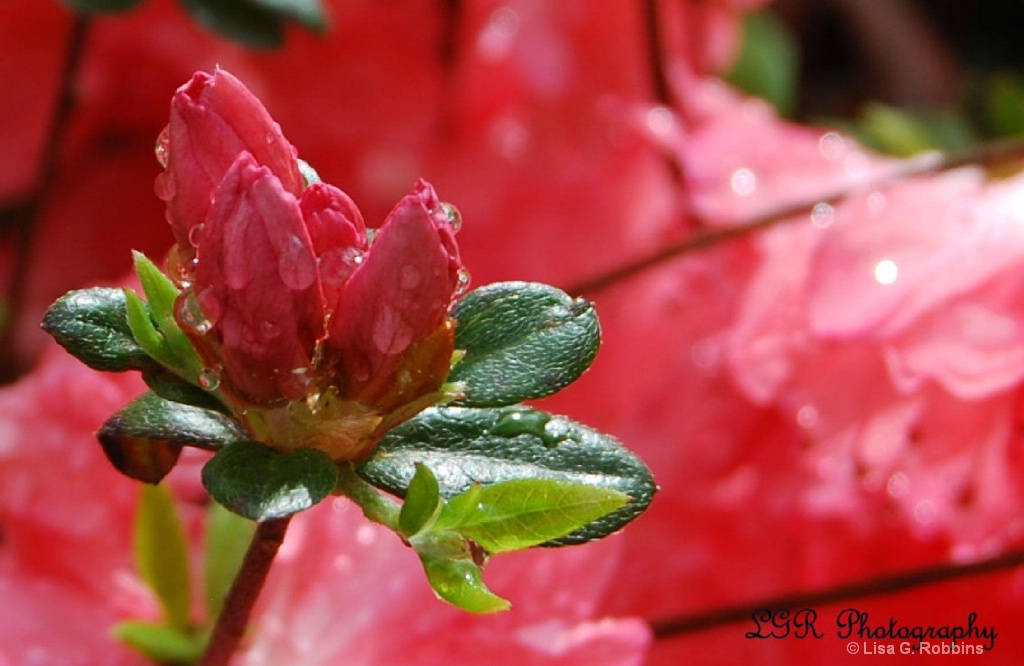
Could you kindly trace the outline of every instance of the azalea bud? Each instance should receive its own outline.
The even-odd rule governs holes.
[[[316,447],[338,460],[363,456],[385,430],[445,397],[441,390],[448,376],[454,347],[454,324],[447,312],[464,275],[454,234],[453,208],[440,203],[432,187],[422,180],[394,207],[370,245],[363,216],[349,197],[337,188],[319,181],[303,188],[295,152],[260,103],[231,75],[220,69],[213,75],[198,74],[175,95],[168,133],[167,170],[157,182],[168,203],[168,218],[179,244],[173,253],[183,290],[175,315],[207,367],[206,381],[197,380],[205,389],[216,390],[250,429],[255,438],[281,449]]]

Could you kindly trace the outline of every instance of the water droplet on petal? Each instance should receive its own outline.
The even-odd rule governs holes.
[[[182,327],[190,329],[199,334],[204,335],[212,329],[213,323],[205,315],[193,291],[185,291],[179,298],[176,305],[176,318],[178,322]]]
[[[888,285],[892,284],[897,280],[899,271],[898,266],[892,259],[884,259],[876,263],[874,270],[874,278],[877,283],[881,285]]]
[[[544,426],[542,439],[546,447],[552,448],[569,438],[573,431],[572,426],[565,420],[557,417],[549,420]]]
[[[220,371],[214,368],[204,368],[199,372],[198,381],[200,387],[207,391],[214,391],[218,389],[221,382],[221,375]]]
[[[167,168],[169,161],[169,157],[170,153],[169,148],[170,139],[169,138],[169,126],[165,126],[159,134],[155,144],[154,153],[158,162],[163,168]]]
[[[804,405],[797,411],[796,420],[800,427],[809,430],[815,428],[819,419],[819,414],[817,408],[812,405]]]
[[[344,250],[342,259],[343,263],[353,269],[357,267],[363,263],[365,259],[365,254],[359,249],[352,247]]]
[[[819,202],[813,206],[811,214],[811,221],[814,226],[821,229],[828,228],[834,221],[834,208],[830,204],[823,202]]]
[[[889,477],[887,484],[887,491],[889,495],[895,498],[899,498],[905,496],[908,492],[910,488],[910,481],[906,475],[902,472],[897,472]]]
[[[453,205],[443,201],[440,205],[441,211],[445,217],[446,222],[455,234],[462,228],[462,216],[458,209]]]
[[[828,160],[836,160],[843,156],[846,145],[844,138],[839,134],[835,132],[827,132],[819,138],[819,154],[824,158]]]
[[[200,242],[204,226],[202,223],[196,225],[189,231],[188,238],[190,244],[194,247],[198,247]]]
[[[455,296],[460,296],[468,291],[471,281],[471,276],[469,272],[465,267],[461,267],[458,271],[455,292]]]
[[[755,192],[757,185],[757,178],[755,173],[751,170],[747,168],[740,168],[733,172],[730,179],[730,185],[733,192],[740,196],[749,196]]]

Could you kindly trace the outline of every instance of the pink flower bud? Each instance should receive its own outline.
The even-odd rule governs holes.
[[[155,188],[158,196],[167,202],[167,217],[178,245],[181,263],[187,270],[194,255],[193,230],[203,223],[210,209],[214,192],[240,152],[248,152],[257,164],[267,167],[279,180],[283,189],[298,197],[303,183],[297,164],[295,148],[284,138],[279,127],[259,100],[235,76],[218,68],[212,75],[198,71],[172,98],[169,123],[158,144],[158,157],[165,163],[166,171],[158,177]]]

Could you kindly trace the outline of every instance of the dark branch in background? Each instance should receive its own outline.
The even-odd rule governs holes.
[[[459,47],[458,40],[459,28],[463,11],[463,0],[440,0],[442,7],[442,31],[440,39],[440,58],[442,65],[447,72],[453,70],[458,58]]]
[[[0,335],[0,349],[4,350],[0,360],[0,384],[14,380],[23,370],[14,345],[18,323],[22,313],[28,283],[34,233],[47,197],[50,193],[57,174],[61,149],[75,103],[75,86],[83,56],[90,20],[85,13],[75,12],[60,79],[57,103],[47,131],[40,162],[40,170],[32,189],[24,200],[0,208],[0,231],[13,237],[14,251],[7,302],[7,314]]]
[[[753,612],[759,609],[805,608],[845,601],[856,598],[896,593],[926,585],[1003,571],[1024,565],[1024,550],[1015,550],[990,558],[966,564],[944,564],[903,573],[875,578],[811,592],[791,594],[758,600],[748,604],[704,611],[669,619],[652,621],[651,625],[656,639],[661,640],[674,638],[738,622],[750,620]]]
[[[658,4],[659,0],[642,0],[649,72],[650,79],[655,100],[661,106],[668,108],[676,108],[666,70],[661,29],[662,19]],[[685,182],[683,169],[679,161],[672,156],[666,154],[663,159],[668,169],[673,182],[679,192],[685,193]]]
[[[905,178],[936,173],[971,165],[989,167],[1008,161],[1024,159],[1024,140],[987,145],[961,156],[943,156],[930,153],[905,161],[890,173],[850,189],[789,205],[727,228],[710,231],[701,231],[657,250],[648,255],[612,268],[602,273],[566,288],[567,292],[574,295],[590,295],[613,286],[649,269],[654,268],[670,260],[756,232],[783,222],[806,221],[815,205],[822,203],[834,205],[863,193],[889,187]]]

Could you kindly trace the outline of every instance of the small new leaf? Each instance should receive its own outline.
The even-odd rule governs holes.
[[[468,491],[448,500],[433,527],[437,530],[452,529],[468,537],[491,553],[497,553],[524,549],[562,537],[625,505],[630,500],[626,494],[612,489],[550,479],[514,479],[487,486],[475,486]]]
[[[438,597],[464,610],[475,613],[491,613],[506,610],[511,607],[508,601],[492,593],[482,581],[480,568],[471,560],[458,560],[421,556],[421,560],[429,582]]]
[[[166,343],[164,337],[156,326],[149,308],[137,294],[132,289],[125,289],[127,319],[129,327],[134,338],[147,354],[162,364],[171,367],[175,366],[175,360]]]
[[[162,356],[150,352],[154,357],[159,359],[163,364],[180,372],[194,374],[201,365],[200,359],[185,334],[178,325],[174,315],[176,302],[180,292],[170,279],[151,261],[141,252],[133,251],[134,265],[148,302],[148,308],[161,338]],[[129,323],[132,324],[132,294],[129,293]],[[133,324],[132,329],[134,334],[136,328]]]
[[[127,319],[126,295],[122,289],[108,288],[91,288],[70,292],[59,298],[48,310],[43,319],[42,326],[58,343],[74,356],[93,369],[111,372],[154,369],[161,366],[149,356],[133,335]]]
[[[399,527],[404,535],[408,537],[416,534],[438,514],[441,503],[438,484],[436,478],[427,466],[420,464],[415,465],[416,470],[407,490],[404,502],[399,514]]]
[[[630,501],[564,536],[545,541],[543,545],[567,545],[601,538],[616,531],[642,513],[650,503],[656,490],[652,475],[643,462],[611,437],[561,417],[520,406],[495,409],[437,407],[426,410],[386,434],[368,459],[357,464],[356,472],[372,484],[398,496],[405,496],[418,462],[428,466],[438,480],[440,496],[449,500],[467,491],[476,483],[484,487],[518,479],[548,480],[564,484],[576,484],[627,495]]]
[[[205,535],[204,582],[208,616],[218,618],[228,593],[239,571],[255,529],[255,524],[229,511],[214,501],[208,509]]]
[[[597,315],[591,303],[582,299],[574,299],[554,287],[536,283],[509,282],[489,285],[469,293],[455,304],[451,315],[457,320],[455,347],[466,352],[464,358],[454,366],[448,381],[465,383],[464,396],[457,404],[478,407],[504,406],[551,395],[575,381],[593,362],[600,344],[600,330]]]
[[[167,625],[141,621],[124,621],[114,626],[112,633],[119,640],[159,664],[189,664],[196,663],[204,651],[205,641],[201,636],[189,633]]]
[[[310,508],[331,493],[337,481],[338,471],[330,458],[320,450],[302,449],[287,453],[278,453],[260,443],[252,441],[240,441],[221,449],[202,469],[202,481],[211,496],[228,510],[255,521],[265,521],[284,517]]]
[[[169,627],[185,631],[190,625],[190,592],[188,550],[186,538],[169,492],[161,486],[146,485],[142,488],[134,532],[134,547],[136,564],[143,579],[156,594],[163,608]]]

